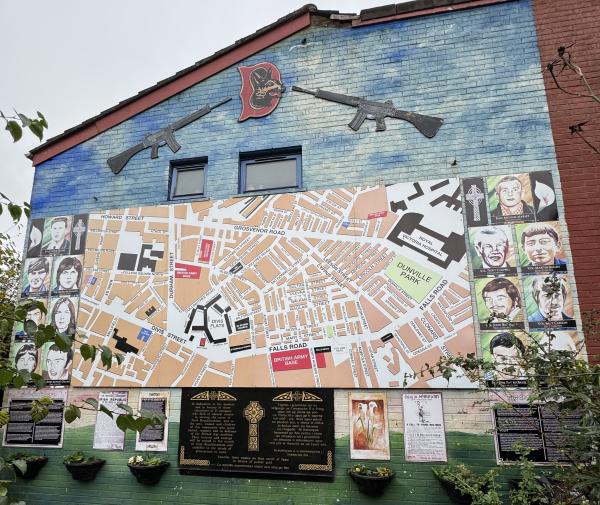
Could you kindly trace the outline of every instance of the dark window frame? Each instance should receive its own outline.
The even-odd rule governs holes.
[[[302,185],[302,151],[301,146],[288,147],[290,148],[273,149],[240,153],[239,180],[239,190],[240,194],[251,194],[289,190],[294,190],[301,189]],[[246,190],[247,166],[251,165],[285,160],[295,160],[296,164],[296,184],[292,186],[271,187],[253,190]]]
[[[169,180],[169,200],[190,199],[196,197],[204,197],[206,188],[206,177],[208,162],[208,157],[195,157],[197,158],[192,158],[177,160],[172,160],[170,163]],[[175,194],[177,183],[177,177],[180,172],[193,171],[197,170],[202,170],[202,183],[203,191],[200,193]]]

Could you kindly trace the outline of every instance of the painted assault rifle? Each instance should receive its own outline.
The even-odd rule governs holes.
[[[355,131],[358,131],[366,119],[374,119],[376,122],[376,131],[386,131],[385,117],[389,117],[404,120],[412,124],[426,137],[431,138],[435,136],[443,123],[443,118],[434,117],[401,110],[394,108],[393,102],[390,100],[384,102],[372,101],[358,97],[317,89],[317,91],[313,91],[299,87],[293,85],[292,90],[310,94],[318,98],[358,108],[353,120],[347,125]]]
[[[179,129],[195,121],[208,113],[212,110],[230,101],[232,97],[228,97],[213,106],[208,105],[184,117],[162,129],[154,133],[147,134],[144,138],[143,141],[108,159],[107,163],[115,175],[118,174],[133,156],[149,147],[151,148],[151,153],[150,157],[154,159],[158,157],[158,148],[167,144],[173,153],[177,152],[181,147],[174,137],[174,132]]]

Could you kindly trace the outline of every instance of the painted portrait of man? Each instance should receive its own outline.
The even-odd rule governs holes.
[[[511,380],[519,380],[524,378],[525,372],[521,366],[519,361],[525,351],[525,346],[520,338],[508,332],[497,333],[490,341],[489,346],[489,355],[492,361],[495,365],[495,376],[496,380],[504,381]]]
[[[61,350],[57,345],[52,343],[44,350],[45,358],[42,367],[42,376],[44,380],[52,381],[69,382],[70,370],[73,354],[72,348],[67,351]]]
[[[71,246],[70,240],[71,230],[71,216],[57,216],[59,217],[47,218],[46,220],[42,250],[42,254],[47,255],[57,255],[69,253]]]
[[[518,280],[514,278],[497,277],[492,279],[476,279],[477,301],[479,321],[482,330],[509,328],[523,326],[523,308],[522,295],[518,287]]]
[[[575,325],[572,312],[572,302],[566,276],[562,275],[545,276],[541,275],[527,279],[529,285],[527,309],[530,326],[538,328],[543,327],[547,324],[551,326],[562,327],[569,327]]]
[[[520,236],[519,243],[521,263],[524,273],[546,272],[559,271],[566,271],[567,265],[562,247],[562,242],[558,230],[558,222],[550,223],[540,223],[517,226],[517,232]]]
[[[30,298],[47,297],[49,292],[50,282],[50,263],[49,258],[43,257],[25,260],[25,273],[23,281],[24,285],[21,294],[23,298]]]
[[[481,275],[516,274],[511,231],[508,226],[498,226],[490,227],[472,228],[469,231],[471,243],[473,270],[476,276]]]
[[[491,210],[491,218],[493,224],[499,224],[517,221],[531,221],[535,218],[530,194],[526,194],[524,186],[524,181],[527,176],[509,175],[501,178],[496,182],[493,191],[494,198],[497,202],[496,206]]]

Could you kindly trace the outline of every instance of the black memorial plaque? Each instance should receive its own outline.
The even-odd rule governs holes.
[[[535,463],[554,463],[569,462],[562,451],[568,443],[567,436],[565,431],[574,428],[580,424],[581,416],[574,414],[568,416],[546,406],[532,407],[522,404],[513,404],[510,408],[494,409],[494,415],[496,430],[496,443],[499,462],[513,462],[518,460],[520,456],[514,449],[515,443],[531,450],[528,456],[529,460]]]
[[[334,477],[334,416],[333,389],[323,389],[226,388],[222,390],[214,388],[183,388],[182,395],[179,446],[179,465],[182,473],[241,473],[295,476]]]
[[[32,400],[26,399],[13,400],[10,401],[9,412],[10,420],[6,427],[4,445],[9,446],[38,446],[43,447],[47,446],[56,447],[60,447],[62,440],[63,416],[64,404],[62,400],[54,399],[53,404],[49,406],[49,413],[42,421],[35,423],[32,418],[31,413]]]

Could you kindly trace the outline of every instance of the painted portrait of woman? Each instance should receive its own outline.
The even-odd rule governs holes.
[[[70,298],[66,297],[59,298],[54,304],[51,313],[51,324],[53,325],[57,332],[63,335],[74,335],[76,327],[76,306]]]

